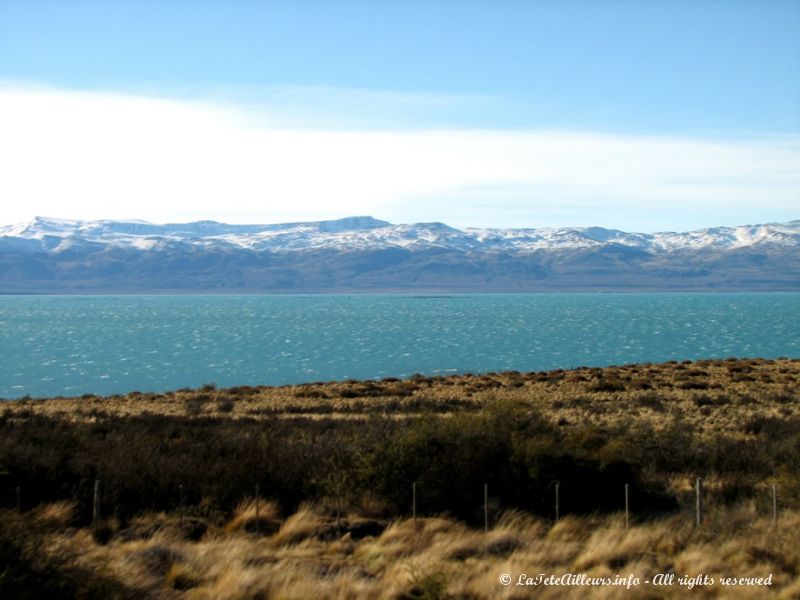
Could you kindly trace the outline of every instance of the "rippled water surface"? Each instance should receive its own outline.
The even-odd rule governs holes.
[[[390,295],[326,296],[0,296],[0,397],[127,393],[132,390],[159,391],[213,382],[220,386],[297,383],[321,380],[509,370],[521,371],[682,359],[737,356],[800,357],[800,294],[574,294],[552,295],[460,295],[449,297],[419,297]]]

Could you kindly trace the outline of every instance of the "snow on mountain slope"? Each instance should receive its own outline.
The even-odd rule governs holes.
[[[502,251],[522,254],[542,250],[590,249],[616,245],[634,248],[651,253],[704,249],[729,250],[751,246],[800,247],[800,221],[733,227],[718,227],[683,233],[665,232],[652,234],[632,233],[598,227],[574,228],[501,229],[481,228],[456,229],[440,223],[393,224],[370,217],[354,217],[330,221],[260,225],[232,225],[210,221],[202,221],[180,224],[154,224],[143,221],[82,221],[36,217],[32,221],[0,227],[0,236],[8,247],[57,253],[86,244],[132,248],[145,251],[171,244],[186,244],[204,247],[239,248],[257,251],[286,252],[323,249],[340,250],[395,248],[416,249],[438,248],[468,252]]]

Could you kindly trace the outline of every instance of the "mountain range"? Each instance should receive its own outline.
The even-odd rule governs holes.
[[[142,221],[82,221],[37,217],[30,221],[0,227],[0,293],[22,293],[397,292],[672,291],[752,291],[800,290],[800,221],[712,228],[688,232],[634,233],[598,227],[575,228],[457,229],[442,223],[394,224],[366,216],[327,221],[261,225],[234,225],[210,221],[158,225]]]

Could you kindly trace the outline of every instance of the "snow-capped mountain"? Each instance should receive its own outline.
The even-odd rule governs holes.
[[[425,290],[490,291],[665,289],[800,289],[800,221],[704,229],[690,232],[632,233],[599,227],[504,229],[472,228],[460,230],[441,223],[393,224],[366,216],[329,221],[262,225],[233,225],[211,221],[154,225],[143,221],[80,221],[37,217],[31,221],[0,227],[0,292],[79,291],[192,291],[196,290],[265,291]]]
[[[141,221],[81,221],[36,217],[31,221],[0,227],[0,238],[15,238],[40,241],[40,249],[55,252],[84,243],[150,249],[172,243],[181,243],[204,247],[233,247],[260,251],[283,252],[310,249],[335,249],[420,248],[431,247],[467,251],[489,251],[496,250],[520,252],[555,249],[597,248],[612,245],[634,248],[649,252],[702,248],[731,249],[767,244],[800,247],[800,220],[782,224],[751,225],[736,227],[719,227],[683,233],[666,232],[653,234],[633,233],[597,227],[578,228],[492,229],[470,228],[461,230],[439,223],[394,224],[369,217],[355,217],[331,221],[261,225],[232,225],[211,221],[159,225]]]

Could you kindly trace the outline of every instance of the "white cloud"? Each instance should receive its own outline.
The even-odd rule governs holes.
[[[800,139],[783,137],[719,140],[603,134],[584,132],[442,129],[332,130],[278,126],[269,107],[243,109],[226,105],[97,92],[79,92],[7,85],[0,88],[0,224],[24,220],[36,214],[72,218],[141,218],[157,222],[209,218],[232,222],[274,222],[368,214],[395,221],[441,220],[456,226],[520,226],[602,224],[641,230],[690,228],[696,226],[798,218],[800,210]]]

